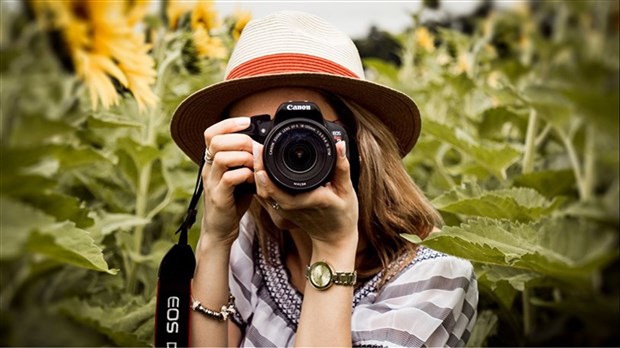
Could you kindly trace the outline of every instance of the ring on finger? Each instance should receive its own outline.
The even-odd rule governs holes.
[[[272,200],[270,203],[269,203],[274,210],[279,210],[281,208],[278,202]]]
[[[211,164],[213,163],[214,156],[215,155],[210,152],[208,147],[206,147],[204,159],[206,164],[212,165]]]

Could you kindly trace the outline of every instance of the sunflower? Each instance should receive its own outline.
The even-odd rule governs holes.
[[[227,51],[223,41],[219,38],[212,35],[212,32],[221,27],[221,22],[212,2],[199,1],[196,5],[191,14],[191,20],[192,36],[197,52],[200,57],[219,58],[225,58]]]
[[[434,52],[435,48],[434,43],[434,38],[433,36],[426,27],[420,27],[415,30],[415,37],[417,45],[422,48],[426,51],[430,53]]]
[[[195,5],[195,1],[172,0],[168,0],[166,8],[166,15],[168,23],[169,29],[178,29],[181,18],[186,14],[191,12]]]
[[[252,17],[250,12],[237,9],[233,14],[234,24],[232,30],[232,36],[235,41],[238,40],[243,30]]]
[[[41,0],[33,2],[33,8],[41,22],[46,28],[60,31],[78,77],[84,82],[88,89],[93,109],[96,110],[100,103],[105,109],[118,104],[120,98],[114,84],[114,79],[135,97],[141,112],[148,106],[154,106],[158,100],[151,88],[155,80],[154,60],[148,53],[151,47],[145,41],[144,35],[138,33],[134,28],[143,19],[149,4],[145,1],[65,1]]]
[[[197,1],[169,0],[166,10],[169,26],[172,29],[179,29],[181,18],[191,12],[190,21],[192,40],[196,55],[202,58],[208,57],[211,58],[225,58],[227,51],[223,41],[219,38],[212,35],[221,25],[220,19],[214,7],[214,3],[210,1]]]

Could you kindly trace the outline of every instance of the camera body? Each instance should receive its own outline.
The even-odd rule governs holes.
[[[292,193],[310,191],[328,182],[333,174],[337,158],[336,142],[345,141],[347,146],[347,158],[356,160],[351,173],[352,181],[357,182],[359,164],[356,146],[350,140],[344,127],[337,123],[324,120],[321,111],[315,103],[307,101],[288,101],[279,106],[272,121],[269,115],[262,115],[251,117],[251,126],[237,133],[248,135],[255,141],[264,145],[263,154],[263,161],[265,169],[272,181],[285,190]],[[244,184],[238,187],[236,191],[252,192],[256,189],[253,185]]]

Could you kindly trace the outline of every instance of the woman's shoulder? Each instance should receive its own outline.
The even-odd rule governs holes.
[[[419,246],[416,251],[416,255],[402,270],[386,281],[382,287],[377,291],[375,301],[380,301],[413,293],[448,292],[466,293],[472,291],[476,291],[476,280],[473,266],[470,261],[431,249],[423,246]]]

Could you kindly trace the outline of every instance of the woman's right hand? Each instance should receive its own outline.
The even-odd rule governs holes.
[[[235,187],[243,183],[254,183],[253,162],[253,140],[247,135],[234,133],[246,129],[250,124],[250,117],[237,117],[223,120],[207,128],[204,133],[206,147],[213,157],[213,163],[205,163],[202,172],[202,176],[204,192],[204,210],[201,234],[201,239],[207,239],[214,243],[231,246],[239,232],[239,223],[242,216],[248,209],[253,196],[249,194],[239,197],[234,197]]]

